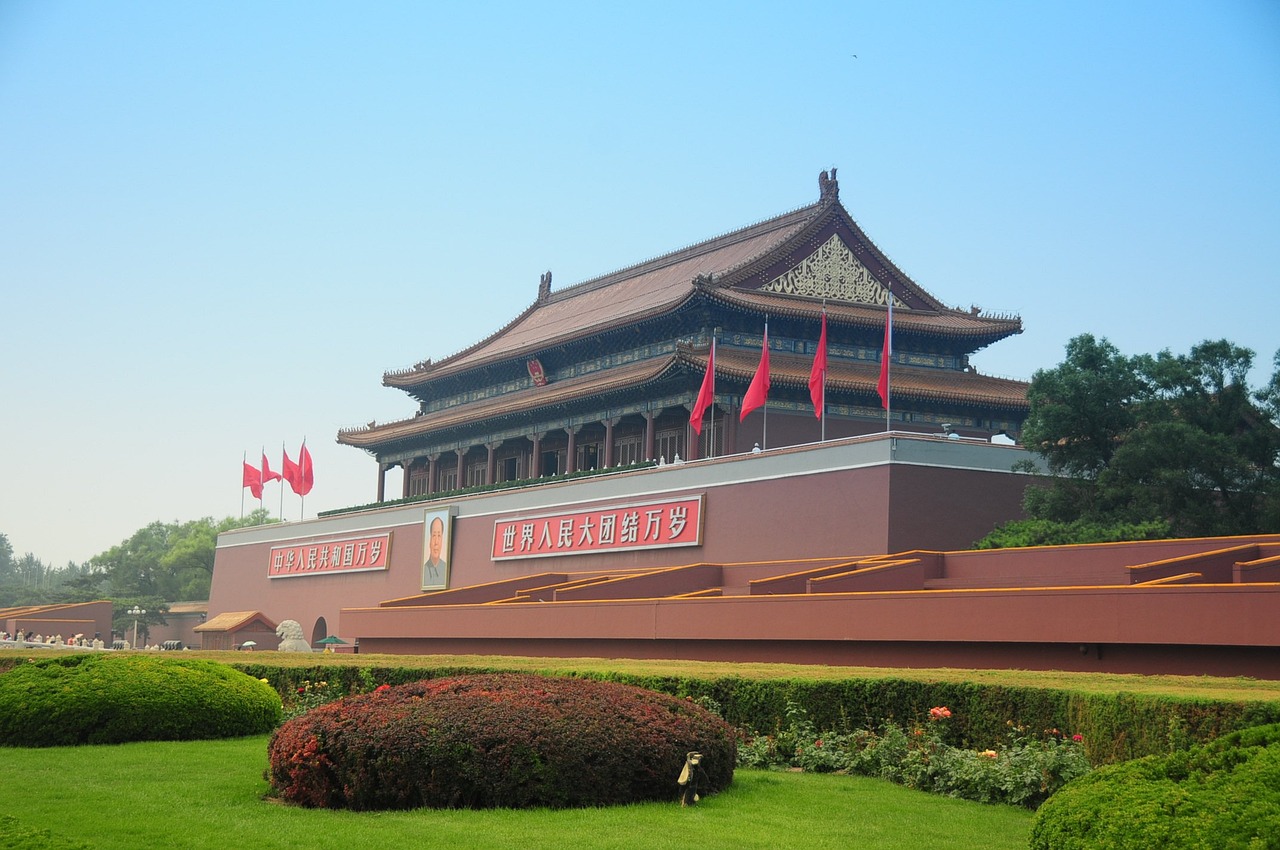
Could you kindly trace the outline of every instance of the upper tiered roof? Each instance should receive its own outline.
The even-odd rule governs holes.
[[[895,329],[951,339],[964,351],[970,352],[1022,330],[1018,317],[990,317],[977,311],[949,309],[900,270],[869,239],[840,203],[834,172],[820,175],[821,197],[817,203],[556,292],[550,291],[550,274],[544,275],[537,299],[513,321],[477,344],[439,361],[424,361],[410,369],[384,374],[383,385],[406,389],[418,388],[435,380],[506,361],[534,356],[537,352],[666,314],[695,298],[704,298],[754,312],[817,318],[825,302],[830,323],[869,328],[883,327],[886,303],[892,292]]]

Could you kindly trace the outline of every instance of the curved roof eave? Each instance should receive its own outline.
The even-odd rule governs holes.
[[[371,450],[432,432],[456,427],[463,424],[490,422],[496,419],[531,413],[591,397],[646,386],[665,377],[684,362],[678,355],[672,354],[566,380],[504,394],[490,399],[449,408],[445,410],[388,423],[341,430],[338,435],[338,443]]]

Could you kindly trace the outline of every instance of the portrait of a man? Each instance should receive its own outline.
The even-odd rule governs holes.
[[[449,511],[429,511],[425,518],[425,552],[422,569],[422,589],[440,589],[448,586],[449,521],[450,517]]]

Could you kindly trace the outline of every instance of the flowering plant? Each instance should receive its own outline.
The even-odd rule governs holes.
[[[740,767],[778,767],[820,772],[840,772],[880,777],[914,788],[982,802],[1010,803],[1034,808],[1065,783],[1090,769],[1080,734],[1067,736],[1056,729],[1046,730],[1044,736],[1034,736],[1010,720],[1007,733],[996,747],[978,750],[949,745],[943,737],[952,733],[943,722],[954,715],[945,705],[928,710],[929,723],[904,728],[888,720],[877,729],[862,729],[851,732],[817,731],[801,707],[788,704],[788,726],[769,736],[747,736],[738,749]]]

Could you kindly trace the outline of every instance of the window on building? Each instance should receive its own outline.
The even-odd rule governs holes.
[[[721,417],[712,425],[704,424],[699,444],[700,450],[700,457],[713,457],[725,455],[723,419]]]
[[[663,459],[667,462],[672,462],[677,456],[684,457],[684,428],[676,429],[661,430],[656,433],[655,450],[659,459]]]
[[[518,456],[510,456],[512,457],[502,458],[497,463],[496,476],[498,482],[508,482],[518,480],[522,475],[521,462],[522,458]]]
[[[426,495],[428,491],[428,477],[427,470],[423,468],[415,468],[410,472],[409,485],[409,496],[416,496]]]
[[[561,471],[560,452],[556,451],[543,451],[541,458],[541,475],[545,477],[558,475]]]
[[[615,440],[615,464],[626,465],[637,463],[643,460],[643,435],[638,435],[621,437]]]
[[[458,481],[457,470],[455,466],[450,466],[440,470],[438,475],[439,483],[439,491],[446,491],[458,489]]]
[[[480,486],[486,484],[487,461],[480,461],[466,465],[466,486],[471,487]]]
[[[581,471],[598,469],[602,461],[602,443],[596,442],[594,443],[584,443],[577,446],[576,469]]]

